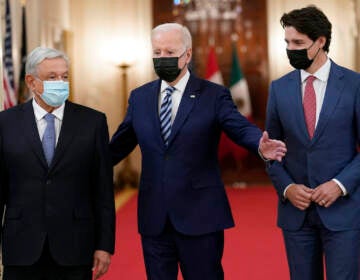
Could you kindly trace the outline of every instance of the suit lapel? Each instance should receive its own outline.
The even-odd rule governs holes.
[[[23,113],[23,132],[24,130],[26,136],[29,140],[29,144],[37,157],[40,161],[42,165],[46,168],[48,167],[43,151],[42,145],[38,131],[32,104],[32,98],[31,100],[27,102],[22,106]]]
[[[76,109],[72,103],[67,101],[65,105],[63,119],[57,144],[56,147],[53,159],[50,165],[50,170],[54,168],[65,152],[73,139],[74,135],[77,131],[76,127],[78,126],[77,121],[77,119],[75,113]]]
[[[294,108],[294,111],[290,113],[294,115],[295,119],[295,123],[299,125],[299,127],[298,128],[301,136],[299,137],[303,137],[304,141],[308,141],[309,139],[309,135],[307,129],[305,120],[302,100],[301,81],[300,71],[293,71],[291,76],[289,77],[289,81],[287,90],[289,94],[290,98],[289,99],[289,104],[287,104],[287,108]]]
[[[186,120],[193,107],[194,104],[198,98],[198,96],[200,93],[200,80],[196,78],[192,75],[190,75],[190,77],[181,100],[174,122],[172,126],[171,133],[169,139],[169,146],[170,146],[180,129]]]
[[[313,141],[314,142],[317,140],[326,126],[330,118],[334,111],[340,97],[342,93],[345,84],[343,80],[343,74],[334,62],[332,62],[325,94],[323,103],[319,117],[318,123],[315,130]]]
[[[153,123],[155,127],[154,131],[155,135],[155,137],[154,137],[161,147],[164,146],[164,142],[161,135],[160,123],[159,110],[159,96],[161,88],[161,80],[159,79],[154,82],[151,86],[151,90],[150,94],[147,95],[149,99],[150,106],[148,106],[148,110],[150,110],[149,115],[152,119],[152,123]]]

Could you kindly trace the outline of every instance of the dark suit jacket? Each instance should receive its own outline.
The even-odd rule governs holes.
[[[4,265],[29,265],[35,262],[40,256],[45,238],[48,238],[50,250],[55,260],[62,265],[92,265],[94,250],[100,249],[113,253],[114,249],[114,201],[112,181],[112,167],[110,161],[108,146],[108,132],[105,114],[96,111],[70,102],[66,102],[63,121],[54,157],[50,167],[48,167],[44,156],[31,101],[0,113],[0,215],[6,207],[2,238],[3,260]]]
[[[278,226],[288,230],[296,230],[300,228],[305,218],[305,212],[294,207],[289,201],[282,199],[285,187],[291,183],[303,184],[309,187],[314,188],[319,185],[334,178],[339,180],[345,187],[349,193],[346,197],[341,197],[332,205],[328,208],[317,206],[317,210],[324,224],[329,229],[335,231],[339,230],[360,229],[360,156],[357,150],[357,146],[360,140],[360,75],[345,68],[339,66],[331,61],[331,68],[322,108],[313,138],[310,140],[307,131],[303,112],[300,71],[294,71],[275,81],[271,85],[267,111],[266,127],[271,137],[282,140],[287,144],[287,153],[281,163],[274,162],[268,165],[268,172],[279,195],[278,214]]]
[[[230,92],[226,88],[190,75],[189,80],[184,93],[175,119],[172,128],[168,147],[165,147],[160,131],[158,103],[161,81],[157,80],[144,85],[134,90],[129,99],[129,105],[127,115],[111,140],[111,149],[114,165],[131,152],[138,143],[142,154],[142,168],[139,191],[138,204],[138,220],[140,233],[147,235],[156,235],[161,232],[168,216],[178,231],[190,235],[198,235],[225,229],[234,225],[228,201],[220,173],[217,154],[220,135],[221,131],[225,131],[229,137],[237,143],[257,153],[261,131],[238,112],[231,98]]]

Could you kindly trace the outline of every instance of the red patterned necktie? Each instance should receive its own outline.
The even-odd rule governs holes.
[[[312,139],[314,134],[315,129],[316,117],[316,98],[315,91],[313,85],[313,81],[317,78],[313,76],[309,76],[306,81],[303,103],[304,112],[306,124],[310,139]]]

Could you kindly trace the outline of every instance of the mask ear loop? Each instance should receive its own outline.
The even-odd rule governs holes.
[[[179,59],[185,55],[187,50],[189,49],[185,49],[185,51],[177,58]],[[184,68],[190,63],[185,62],[185,64],[183,68],[179,68],[182,70],[180,71],[184,70]]]
[[[311,60],[314,60],[318,54],[321,48],[319,48],[315,55]],[[314,41],[312,45],[308,48],[306,49],[308,50],[314,45],[316,41]]]
[[[185,55],[188,49],[184,49],[186,50],[178,57],[178,60],[183,56]],[[188,64],[186,61],[184,65],[181,69],[180,67],[181,71],[188,65]]]

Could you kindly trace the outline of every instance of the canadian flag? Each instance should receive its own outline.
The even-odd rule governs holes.
[[[218,84],[223,85],[223,79],[218,65],[214,46],[211,46],[209,50],[207,64],[205,78],[210,81]]]

